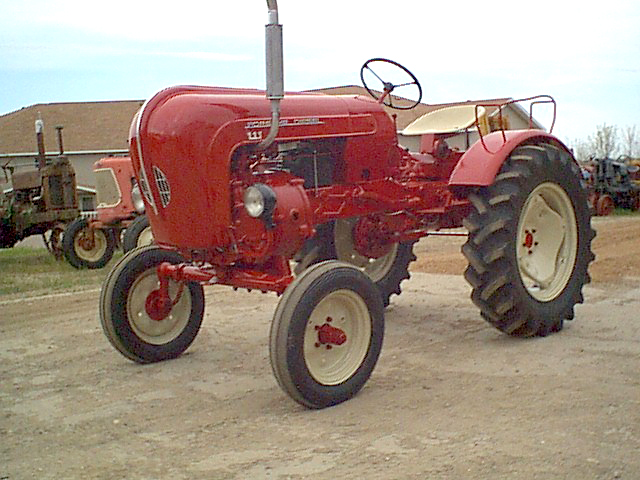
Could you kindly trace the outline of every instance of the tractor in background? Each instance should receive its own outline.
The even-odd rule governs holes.
[[[593,160],[587,174],[590,207],[597,216],[606,216],[611,214],[616,207],[635,211],[640,209],[640,184],[636,181],[635,176],[640,170],[639,166],[632,163],[630,157],[622,156],[616,159],[608,158],[602,158]]]
[[[96,182],[97,202],[96,211],[84,213],[70,224],[64,234],[62,245],[65,257],[72,266],[79,269],[84,268],[95,269],[104,267],[112,258],[116,249],[122,247],[125,253],[136,247],[151,244],[153,239],[148,219],[144,213],[144,204],[135,177],[130,157],[106,157],[97,161],[93,168]]]
[[[472,286],[471,298],[486,321],[503,333],[519,337],[545,336],[561,330],[566,320],[574,319],[574,306],[583,301],[582,288],[589,281],[588,264],[595,258],[590,248],[593,237],[586,192],[578,164],[567,147],[553,135],[543,130],[503,130],[486,134],[464,151],[449,147],[447,141],[457,129],[481,128],[477,112],[467,112],[437,129],[424,130],[421,152],[411,152],[399,146],[395,119],[382,107],[411,108],[422,99],[422,86],[411,72],[394,61],[378,58],[365,62],[359,74],[371,97],[283,92],[282,35],[276,0],[267,0],[267,90],[233,88],[187,86],[167,88],[149,99],[133,119],[130,131],[130,154],[156,244],[132,250],[115,265],[105,279],[98,304],[103,331],[113,347],[125,357],[141,364],[179,357],[194,341],[204,317],[204,287],[213,284],[279,294],[280,299],[272,320],[269,347],[272,370],[281,389],[295,401],[309,408],[324,408],[350,399],[366,384],[378,360],[384,336],[384,308],[408,276],[415,241],[432,233],[465,226],[469,236],[462,249],[469,264],[464,276]],[[401,101],[395,92],[411,92],[412,102]],[[292,270],[292,259],[303,265],[296,276]]]
[[[46,158],[44,143],[44,122],[39,118],[35,123],[38,152],[35,162],[35,167],[28,166],[25,170],[7,163],[3,167],[5,178],[11,181],[12,187],[1,194],[0,205],[0,248],[11,248],[19,241],[33,235],[41,235],[48,250],[57,258],[62,258],[62,238],[67,225],[79,215],[75,171],[64,153],[62,139],[62,127],[56,127],[58,131],[59,155],[53,158]]]

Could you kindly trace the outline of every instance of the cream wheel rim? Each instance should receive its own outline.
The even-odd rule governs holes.
[[[344,289],[332,292],[320,301],[313,310],[307,322],[304,336],[303,353],[306,366],[310,374],[315,381],[323,385],[337,385],[346,381],[355,374],[365,358],[368,351],[371,339],[371,320],[368,308],[362,297],[352,290]]]
[[[93,247],[89,249],[83,248],[83,243],[87,242],[87,236],[91,235],[91,232],[87,232],[87,229],[80,232],[74,239],[74,248],[77,256],[83,260],[89,262],[98,262],[104,255],[108,246],[107,236],[102,230],[96,229],[92,232],[93,236]]]
[[[569,282],[576,260],[578,245],[578,233],[574,209],[571,200],[565,191],[558,184],[547,182],[539,185],[531,192],[524,205],[519,219],[516,251],[518,268],[523,283],[532,297],[541,302],[548,302],[558,297]]]
[[[153,236],[152,229],[149,227],[144,228],[138,237],[137,241],[136,246],[139,247],[150,245],[153,243]]]
[[[159,288],[160,284],[155,269],[153,268],[148,270],[136,279],[131,287],[127,300],[127,316],[132,330],[140,339],[149,344],[162,345],[170,342],[178,337],[184,330],[189,322],[191,311],[191,297],[189,288],[185,285],[178,301],[167,315],[161,320],[155,320],[149,316],[146,310],[147,297],[153,292]],[[179,284],[169,280],[169,295],[174,302],[179,293]]]

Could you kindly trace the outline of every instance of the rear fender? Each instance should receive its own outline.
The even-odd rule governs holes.
[[[487,186],[492,184],[503,163],[517,147],[525,143],[530,144],[543,143],[552,144],[570,153],[569,149],[554,136],[541,130],[513,130],[501,132],[495,132],[483,137],[485,141],[478,141],[463,155],[455,167],[449,180],[449,187]]]

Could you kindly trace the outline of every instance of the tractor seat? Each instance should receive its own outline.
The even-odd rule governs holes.
[[[482,127],[486,122],[486,111],[484,107],[480,106],[477,107],[477,117],[476,116],[476,105],[460,105],[456,106],[447,107],[430,112],[418,118],[409,125],[402,131],[402,135],[412,135],[457,133],[468,129],[476,125],[476,117]]]

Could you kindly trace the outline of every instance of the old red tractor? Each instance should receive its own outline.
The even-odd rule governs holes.
[[[544,336],[560,330],[574,315],[574,305],[583,301],[582,288],[590,280],[586,269],[592,260],[590,215],[580,171],[569,150],[558,139],[542,130],[501,131],[488,134],[463,153],[446,144],[451,131],[426,135],[423,153],[410,153],[399,146],[394,119],[385,112],[383,104],[396,107],[403,103],[390,94],[400,87],[422,92],[418,80],[403,67],[378,58],[363,65],[360,76],[380,77],[382,93],[376,98],[283,92],[281,70],[281,33],[275,0],[268,0],[270,22],[267,26],[267,93],[252,90],[205,87],[176,87],[163,90],[148,101],[133,120],[130,136],[131,154],[157,245],[132,250],[111,270],[103,286],[99,309],[103,330],[114,347],[126,357],[141,364],[177,357],[194,341],[204,316],[203,286],[212,284],[274,292],[281,296],[273,318],[269,344],[272,369],[280,386],[294,400],[310,408],[321,408],[345,401],[361,390],[376,365],[383,341],[384,307],[408,274],[414,242],[436,230],[465,226],[470,234],[462,250],[469,263],[465,276],[472,286],[471,297],[486,321],[504,333],[516,336]],[[394,65],[407,79],[392,82],[378,75],[379,66]],[[292,274],[292,258],[299,262],[299,275]]]
[[[104,267],[112,258],[117,247],[121,245],[125,253],[136,247],[152,243],[153,239],[148,219],[144,213],[144,205],[140,190],[135,179],[132,163],[130,157],[106,157],[96,161],[93,168],[96,182],[97,206],[95,211],[77,218],[66,229],[62,243],[64,256],[71,265],[79,269],[84,268],[95,269]]]

